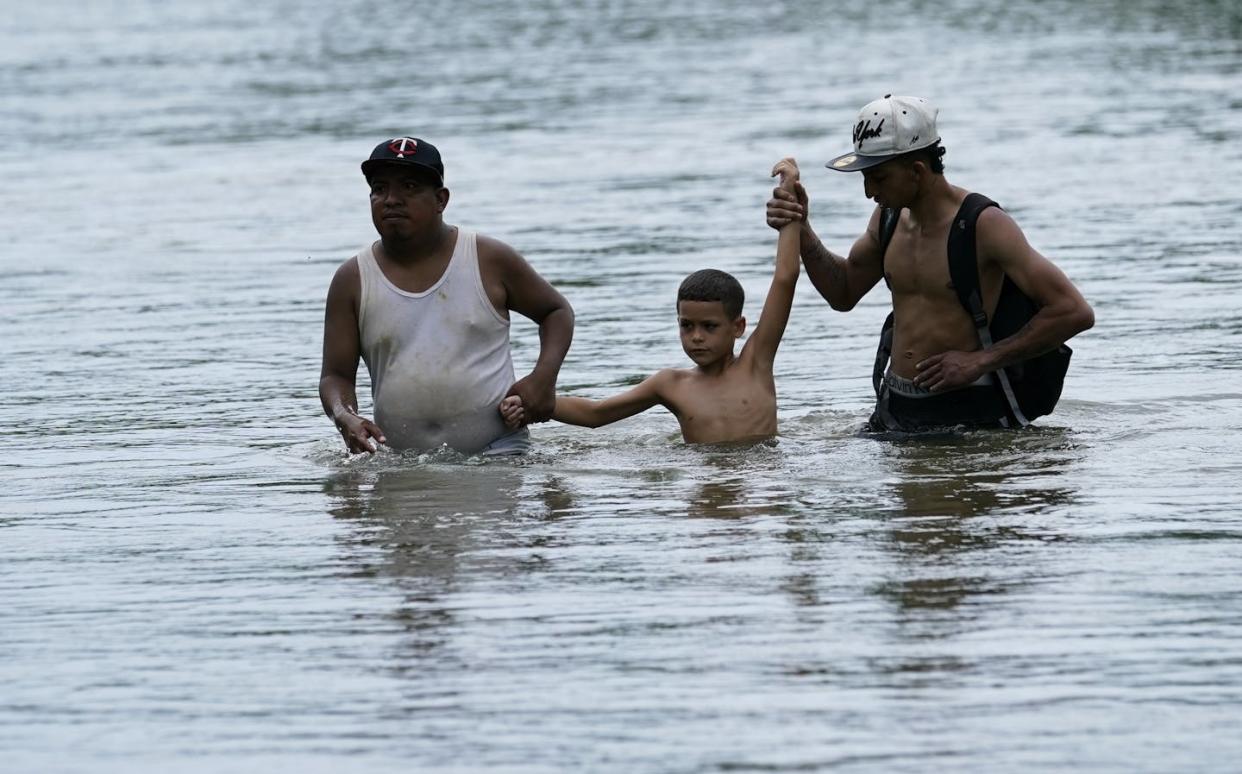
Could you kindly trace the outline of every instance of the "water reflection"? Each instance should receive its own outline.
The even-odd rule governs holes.
[[[562,476],[555,474],[547,474],[534,484],[537,497],[534,501],[528,499],[524,504],[530,506],[533,502],[542,506],[541,513],[535,515],[547,521],[554,521],[577,511],[577,499]]]
[[[823,565],[822,545],[832,540],[832,535],[816,526],[809,524],[803,519],[798,519],[799,525],[789,525],[782,533],[780,538],[789,545],[789,565],[791,570],[780,582],[781,589],[788,594],[799,613],[799,619],[806,621],[819,621],[813,616],[802,615],[802,611],[814,611],[824,603],[820,588]]]
[[[697,481],[687,500],[687,515],[691,517],[733,520],[758,516],[778,516],[792,513],[789,503],[789,489],[788,485],[771,486],[772,480],[781,481],[785,454],[773,440],[755,444],[716,445],[695,449],[691,466]]]
[[[750,511],[746,506],[746,491],[744,482],[739,479],[727,479],[723,480],[700,482],[689,497],[687,515],[694,518],[729,519],[736,519],[749,515]]]
[[[379,561],[362,559],[369,573],[397,577],[433,579],[450,585],[456,577],[458,557],[472,550],[478,540],[475,532],[481,517],[513,514],[522,480],[519,470],[504,464],[485,465],[417,465],[387,469],[346,471],[328,482],[328,490],[337,502],[329,511],[338,518],[351,520],[357,525],[355,545],[383,548]],[[370,554],[361,551],[360,559]]]
[[[1063,512],[1076,501],[1076,493],[1063,476],[1076,457],[1068,453],[1059,430],[1021,434],[982,432],[959,437],[891,444],[889,481],[897,504],[882,545],[897,558],[899,575],[881,584],[878,592],[895,603],[908,621],[921,620],[924,610],[952,611],[988,595],[1004,595],[1023,583],[1034,572],[1029,563],[1039,555],[1020,547],[1056,539],[1056,532],[1032,517],[1053,509]],[[1021,556],[1019,567],[1010,565],[1010,557]]]
[[[420,652],[440,647],[457,618],[451,597],[471,584],[472,571],[487,562],[480,554],[496,537],[496,533],[517,510],[522,477],[519,470],[506,464],[480,465],[415,465],[376,469],[362,467],[343,472],[328,481],[325,488],[334,502],[329,511],[337,519],[348,520],[355,528],[343,538],[344,563],[353,577],[388,577],[401,593],[400,604],[392,615],[411,636],[409,647]]]

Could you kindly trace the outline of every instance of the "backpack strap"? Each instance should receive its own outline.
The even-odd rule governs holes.
[[[891,353],[894,322],[894,313],[890,312],[883,323],[872,372],[873,389],[878,399],[880,395],[881,385],[891,357]]]
[[[901,212],[901,208],[882,208],[880,217],[879,234],[881,252],[880,256],[882,275],[887,286],[891,287],[887,275],[883,270],[885,253],[892,240],[899,221]]]
[[[983,307],[978,270],[977,255],[976,226],[979,215],[987,208],[999,205],[985,196],[971,192],[965,199],[951,227],[948,242],[948,256],[950,277],[960,303],[972,317],[981,345],[985,350],[993,346],[988,317]],[[1021,428],[1030,424],[1020,408],[1007,374],[1003,367],[994,371],[1014,418]]]
[[[874,364],[872,377],[874,390],[878,398],[880,394],[881,383],[891,357],[891,345],[894,321],[894,315],[890,311],[883,325]],[[880,260],[882,272],[886,285],[890,284],[887,277],[883,272],[883,265],[884,255],[893,237],[900,218],[901,209],[883,208],[881,212],[879,235],[881,250]]]

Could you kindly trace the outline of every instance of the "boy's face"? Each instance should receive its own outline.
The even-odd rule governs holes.
[[[700,367],[707,366],[733,354],[734,344],[745,328],[745,317],[730,319],[726,313],[722,301],[692,301],[684,300],[677,303],[681,343],[686,354]]]

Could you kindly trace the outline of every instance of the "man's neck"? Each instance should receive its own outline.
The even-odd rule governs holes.
[[[397,263],[408,264],[416,263],[437,254],[445,243],[446,239],[452,234],[453,227],[447,224],[441,223],[437,228],[425,234],[416,235],[406,239],[388,238],[381,236],[380,242],[386,257]]]
[[[935,228],[946,220],[952,218],[961,204],[966,192],[950,184],[943,175],[934,175],[907,208],[910,221],[914,226],[923,229]]]

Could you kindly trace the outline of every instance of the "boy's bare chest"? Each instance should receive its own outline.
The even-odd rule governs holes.
[[[776,413],[775,387],[771,379],[764,379],[761,375],[737,373],[732,375],[709,378],[690,376],[680,380],[672,396],[672,409],[677,416],[689,441],[700,442],[707,436],[714,441],[727,440],[774,432]]]

